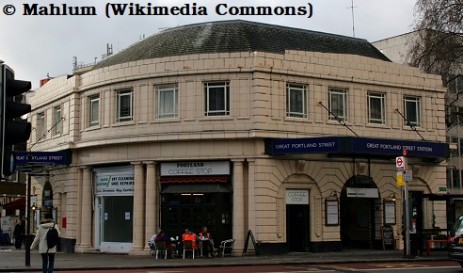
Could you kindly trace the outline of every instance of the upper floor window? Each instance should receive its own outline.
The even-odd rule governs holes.
[[[377,93],[369,92],[367,96],[368,102],[368,122],[370,123],[381,124],[385,124],[385,94],[383,93]]]
[[[99,95],[95,95],[90,97],[89,98],[89,126],[95,126],[99,125],[99,121],[100,101],[100,97]]]
[[[61,111],[61,106],[57,106],[53,107],[53,133],[56,135],[58,135],[62,133],[62,124],[63,126]]]
[[[344,89],[330,88],[329,93],[329,109],[331,114],[330,117],[331,120],[346,121],[347,121],[347,90]]]
[[[307,118],[307,90],[306,86],[302,85],[294,84],[287,84],[286,89],[286,116],[290,117]]]
[[[157,86],[156,88],[157,108],[156,117],[160,119],[165,118],[174,118],[178,117],[178,90],[177,85],[164,85],[162,86]]]
[[[211,82],[205,83],[205,116],[223,116],[230,115],[230,88],[228,80],[227,82]]]
[[[420,127],[420,120],[421,122],[420,113],[420,97],[406,96],[404,98],[404,103],[405,119],[407,120],[408,124],[416,127]]]
[[[130,90],[126,90],[122,91],[118,91],[117,94],[117,121],[120,122],[127,121],[131,121],[133,118],[133,92]]]
[[[45,112],[41,112],[37,114],[37,125],[36,129],[37,135],[37,140],[40,140],[45,138],[46,134],[46,129],[45,116]]]
[[[459,75],[455,76],[456,75],[451,75],[447,87],[449,92],[454,93],[459,93],[463,92],[463,75]]]

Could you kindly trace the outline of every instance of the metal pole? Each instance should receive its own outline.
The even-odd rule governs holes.
[[[462,188],[462,182],[461,159],[461,146],[460,129],[460,120],[459,122],[460,113],[458,113],[457,117],[457,121],[458,127],[457,127],[458,145],[458,166],[459,176],[458,174],[459,180],[459,184],[458,182],[459,190],[463,189]]]
[[[31,219],[31,214],[30,216],[31,210],[31,175],[29,172],[27,175],[28,179],[27,180],[27,187],[26,208],[26,222],[25,227],[26,231],[25,242],[25,266],[30,267],[30,255],[31,235],[31,223],[30,225]]]
[[[411,255],[410,242],[410,229],[409,222],[410,224],[409,205],[409,196],[407,184],[408,184],[407,181],[404,181],[404,188],[403,186],[404,192],[404,207],[405,221],[404,225],[405,233],[405,254],[407,257]]]

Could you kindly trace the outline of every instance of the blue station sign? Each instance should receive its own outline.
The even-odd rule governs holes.
[[[308,138],[286,139],[270,139],[266,141],[266,154],[273,155],[303,154],[306,153],[322,153],[345,156],[354,155],[377,156],[391,157],[401,155],[405,148],[408,152],[408,156],[413,157],[418,157],[436,159],[443,159],[448,157],[449,153],[448,143],[429,142],[421,141],[395,140],[386,139],[366,138],[342,137],[324,137],[322,138]]]
[[[340,151],[340,138],[334,137],[329,137],[325,138],[310,138],[288,139],[275,139],[269,140],[266,144],[266,153],[274,155],[290,154],[313,153],[331,153]]]
[[[440,158],[444,158],[448,156],[448,144],[446,143],[427,142],[421,141],[390,140],[384,139],[362,138],[352,138],[352,152],[357,153],[376,154],[396,156],[402,154],[403,150],[407,150],[410,157]]]
[[[23,166],[31,164],[40,164],[47,165],[45,164],[56,165],[69,165],[71,162],[71,153],[70,149],[65,151],[51,152],[16,152],[16,166]]]

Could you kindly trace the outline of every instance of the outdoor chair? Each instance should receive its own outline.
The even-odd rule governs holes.
[[[229,240],[225,240],[220,243],[220,247],[219,249],[221,257],[224,257],[227,251],[231,256],[231,252],[235,241],[235,239],[227,239]]]
[[[195,252],[196,250],[194,246],[193,245],[193,241],[189,240],[185,240],[187,241],[183,241],[183,259],[185,259],[185,256],[187,251],[191,251],[192,253],[192,258],[195,259]]]
[[[166,246],[166,242],[164,241],[155,241],[156,250],[155,253],[155,259],[158,259],[159,252],[163,253],[164,255],[164,259],[167,259],[167,256],[168,250]]]
[[[150,241],[147,242],[150,249],[150,254],[151,256],[155,256],[156,248],[156,246],[154,242],[150,240]]]

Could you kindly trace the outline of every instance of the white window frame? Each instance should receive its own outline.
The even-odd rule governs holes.
[[[287,83],[286,88],[286,117],[304,118],[308,117],[307,89],[308,89],[306,85],[299,84]]]
[[[156,106],[157,104],[156,117],[157,119],[176,118],[178,117],[178,88],[177,84],[171,84],[169,85],[164,85],[156,86]],[[168,95],[168,99],[166,99]]]
[[[132,121],[133,119],[133,91],[131,90],[119,90],[121,91],[117,91],[117,122],[123,122]],[[125,101],[122,101],[126,98],[128,98],[128,110],[122,109],[122,103],[125,103]]]
[[[368,92],[367,96],[368,112],[368,123],[375,124],[385,124],[386,122],[385,109],[385,99],[386,95],[385,93],[375,92]],[[379,106],[379,109],[376,109],[376,106]]]
[[[63,121],[62,123],[61,106],[59,105],[53,107],[53,125],[51,126],[55,126],[53,128],[53,133],[54,135],[58,135],[62,133],[62,127]]]
[[[221,81],[219,82],[208,82],[204,83],[205,93],[205,116],[226,116],[230,115],[230,85],[229,81]],[[220,102],[215,101],[216,105],[212,104],[215,102],[212,99],[213,95],[211,92],[215,90],[219,92],[221,88],[223,101],[218,101]]]
[[[329,110],[331,114],[329,118],[331,120],[343,121],[347,121],[348,119],[347,104],[347,89],[335,88],[329,88]],[[340,109],[335,108],[334,106],[335,102],[340,103],[341,105]],[[340,102],[335,101],[335,99],[340,100]]]
[[[45,139],[46,135],[46,125],[45,112],[41,112],[37,113],[37,140],[40,140]]]
[[[407,125],[411,125],[415,127],[420,127],[421,125],[421,109],[420,97],[414,96],[409,96],[407,95],[403,97],[404,103],[404,116],[407,122]],[[411,117],[412,112],[415,117]],[[413,108],[412,105],[416,105]]]
[[[89,104],[89,126],[98,126],[100,122],[100,98],[99,94],[97,95],[89,96],[88,100]],[[93,109],[96,107],[98,109]]]

